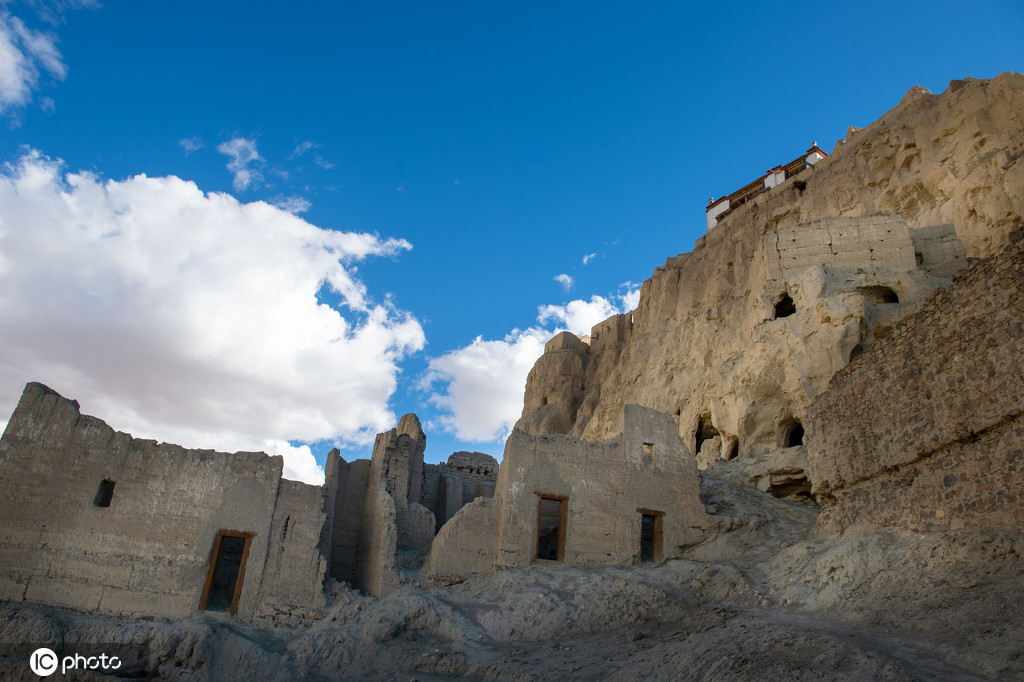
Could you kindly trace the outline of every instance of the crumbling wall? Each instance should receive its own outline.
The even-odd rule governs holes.
[[[586,442],[570,436],[552,435],[532,436],[515,430],[507,441],[496,492],[501,508],[497,565],[502,566],[524,566],[534,561],[536,554],[539,498],[543,496],[565,498],[567,506],[564,546],[564,562],[577,566],[630,565],[640,560],[641,508],[663,513],[663,558],[678,558],[681,549],[702,539],[707,518],[699,496],[698,476],[694,458],[679,437],[672,417],[637,405],[624,407],[622,435],[604,442]]]
[[[423,455],[427,439],[415,414],[405,414],[395,429],[377,435],[369,468],[367,486],[360,516],[353,571],[353,584],[363,591],[378,597],[386,596],[396,588],[400,581],[395,558],[397,550],[425,551],[434,537],[435,521],[433,513],[419,503],[423,482]],[[338,519],[348,518],[339,514]]]
[[[441,529],[434,540],[426,564],[426,573],[435,578],[458,577],[490,571],[496,559],[501,505],[500,501],[492,498],[478,498],[460,509]]]
[[[464,506],[478,497],[493,497],[498,468],[498,462],[491,456],[483,453],[463,451],[452,453],[446,463],[424,465],[424,481],[421,504],[434,512],[438,530]]]
[[[326,520],[322,487],[282,479],[279,486],[269,535],[267,556],[260,582],[259,603],[254,615],[258,617],[272,617],[277,620],[319,617],[324,607],[323,584],[328,562],[321,552],[318,541]]]
[[[903,320],[892,333],[838,374],[808,412],[809,471],[815,493],[831,504],[818,521],[823,528],[835,531],[856,523],[933,530],[987,527],[1018,529],[1024,521],[1024,479],[1021,474],[1024,427],[1019,419],[1024,398],[1024,373],[1020,372],[1024,349],[1024,237],[1019,232],[1003,251],[958,275],[953,286],[935,293],[914,315]]]
[[[253,533],[237,614],[250,618],[256,606],[283,460],[260,453],[227,454],[135,439],[125,433],[115,432],[101,420],[80,414],[78,403],[64,398],[41,384],[29,383],[0,441],[0,589],[0,599],[34,601],[86,610],[183,617],[197,613],[216,534],[222,529]],[[97,506],[97,494],[103,480],[114,483],[108,507]]]
[[[366,593],[379,597],[386,597],[397,589],[400,579],[395,561],[398,539],[397,517],[394,500],[385,487],[385,483],[382,479],[369,480],[360,521],[353,571],[353,584]]]
[[[372,467],[370,460],[361,459],[348,463],[340,457],[340,453],[333,451],[327,459],[325,487],[335,490],[333,497],[334,503],[330,534],[329,573],[334,579],[355,583],[355,567],[361,521]]]

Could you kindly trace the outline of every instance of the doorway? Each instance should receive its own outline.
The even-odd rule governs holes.
[[[539,498],[538,503],[537,538],[535,559],[539,560],[556,561],[564,561],[565,530],[567,511],[567,498],[563,496],[544,495],[536,492]]]
[[[640,559],[642,563],[657,563],[662,561],[663,512],[646,509],[636,509],[641,514],[640,543]]]
[[[243,584],[246,564],[252,538],[256,533],[221,530],[215,539],[199,610],[206,611],[236,613]]]

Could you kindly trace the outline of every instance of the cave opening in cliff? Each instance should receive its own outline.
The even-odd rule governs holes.
[[[868,303],[875,304],[891,304],[900,303],[899,298],[895,291],[889,287],[885,286],[861,286],[856,289],[865,299]]]
[[[212,551],[205,584],[200,604],[200,610],[236,613],[242,588],[246,565],[253,533],[236,531],[220,530],[215,540]]]
[[[539,560],[560,561],[564,560],[565,529],[567,514],[567,498],[563,496],[551,496],[537,493],[539,497],[537,523],[537,538],[535,558]]]
[[[784,448],[796,447],[803,444],[804,432],[804,428],[800,422],[793,417],[789,417],[780,423],[779,438],[779,445]]]
[[[788,292],[783,294],[782,298],[775,304],[775,319],[781,319],[795,314],[796,310],[794,302]]]
[[[695,444],[694,455],[698,454],[704,441],[709,440],[720,435],[717,429],[713,426],[710,414],[706,413],[700,416],[698,422],[695,434]]]

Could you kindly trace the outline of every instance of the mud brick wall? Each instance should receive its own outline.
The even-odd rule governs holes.
[[[953,286],[936,292],[917,313],[903,320],[891,334],[834,376],[827,391],[813,402],[808,419],[809,472],[814,492],[833,504],[824,510],[819,524],[826,530],[839,530],[855,523],[933,530],[987,527],[1019,528],[1024,519],[1024,476],[1020,475],[1024,435],[1020,414],[1024,398],[1024,240],[1018,232],[1002,251],[956,276]]]
[[[62,397],[42,384],[28,383],[0,443],[0,599],[37,602],[93,611],[185,617],[197,614],[215,537],[220,529],[253,533],[238,610],[240,618],[251,618],[256,605],[284,460],[261,453],[219,453],[138,439],[114,430],[100,420],[80,413],[78,403]],[[97,505],[99,488],[105,480],[115,482],[106,506]]]

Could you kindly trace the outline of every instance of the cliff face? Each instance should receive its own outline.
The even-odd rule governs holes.
[[[704,466],[724,458],[737,477],[779,494],[806,491],[802,424],[812,399],[826,389],[829,379],[855,355],[889,333],[895,323],[967,265],[966,256],[984,256],[997,250],[1020,223],[1024,174],[1024,75],[1004,74],[989,81],[954,81],[941,96],[913,87],[896,107],[866,129],[852,132],[827,159],[734,210],[696,244],[693,252],[670,258],[644,283],[638,308],[631,314],[613,317],[594,328],[589,344],[564,334],[552,340],[529,376],[520,429],[532,434],[567,433],[589,440],[604,440],[619,432],[622,405],[635,402],[676,416],[680,433]]]

